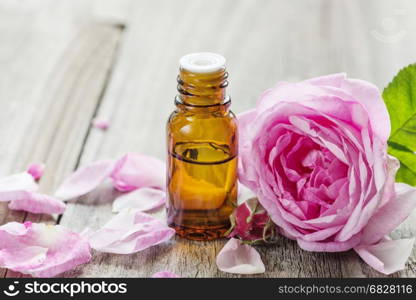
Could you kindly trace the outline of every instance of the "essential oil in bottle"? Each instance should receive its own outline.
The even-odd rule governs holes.
[[[230,225],[229,217],[236,205],[237,193],[237,148],[238,144],[237,123],[235,116],[229,109],[231,101],[226,92],[228,74],[225,67],[225,58],[217,54],[204,52],[186,55],[180,59],[180,68],[178,78],[178,94],[175,99],[176,110],[171,114],[167,124],[167,145],[168,149],[167,182],[168,208],[167,206],[168,224],[175,229],[178,235],[192,240],[210,240],[223,237]]]

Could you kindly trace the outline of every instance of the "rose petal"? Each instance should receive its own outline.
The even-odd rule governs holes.
[[[21,191],[15,191],[13,192],[0,192],[0,201],[10,201],[9,205],[8,207],[13,210],[20,210],[29,212],[37,214],[62,214],[65,210],[66,206],[62,201],[56,198],[46,195],[38,193],[33,192]]]
[[[30,164],[27,170],[27,172],[31,175],[32,175],[35,180],[39,180],[43,175],[45,167],[45,165],[40,163],[34,163]]]
[[[151,187],[165,190],[165,163],[160,160],[153,157],[134,153],[129,153],[116,162],[115,168],[111,175],[115,188],[124,192],[143,187]]]
[[[64,200],[66,200],[84,195],[93,190],[103,182],[107,178],[108,178],[114,169],[115,164],[113,160],[101,160],[82,167],[69,176],[60,186],[55,193],[55,196]]]
[[[243,274],[257,274],[265,272],[265,267],[258,252],[252,247],[248,245],[244,244],[238,239],[231,238],[225,245],[218,254],[216,261],[218,267],[221,271],[230,273]]]
[[[367,245],[355,247],[354,249],[363,260],[372,267],[378,271],[384,274],[390,274],[404,269],[407,261],[412,251],[415,240],[414,238],[410,239],[404,239],[385,241],[379,243],[374,245]]]
[[[396,191],[396,197],[392,199],[376,212],[363,230],[362,244],[373,244],[382,239],[385,235],[389,234],[407,218],[416,207],[416,189],[404,183],[396,183],[395,187]]]
[[[123,195],[116,198],[113,204],[113,212],[119,212],[125,209],[132,208],[136,209],[140,211],[147,211],[155,209],[160,207],[164,205],[166,201],[166,193],[160,190],[151,188],[141,188]]]
[[[251,122],[255,119],[257,113],[255,109],[253,109],[238,115],[239,128],[238,128],[240,136],[244,136],[239,143],[239,153],[240,157],[245,157],[246,155],[250,155],[251,148],[249,136],[251,132],[250,127]],[[249,164],[250,159],[238,159],[238,165],[239,179],[241,182],[252,190],[255,190],[257,187],[255,176],[252,171],[252,166],[253,165]]]
[[[175,234],[175,230],[162,223],[161,221],[147,214],[141,212],[137,210],[129,209],[130,210],[125,210],[115,216],[101,229],[90,235],[89,240],[91,247],[98,251],[122,254],[128,254],[137,252],[166,241],[170,239]]]
[[[337,242],[333,241],[329,242],[314,242],[306,241],[300,238],[297,238],[298,245],[304,250],[308,251],[317,252],[340,252],[347,251],[353,248],[359,244],[361,236],[359,235],[355,235],[350,239],[346,241],[342,242]]]
[[[90,248],[87,242],[77,234],[59,225],[54,226],[42,224],[37,224],[28,222],[24,224],[13,222],[0,226],[0,267],[8,268],[21,273],[31,275],[35,277],[52,277],[69,270],[81,264],[88,262],[91,258]]]
[[[167,271],[160,271],[162,272],[158,272],[152,275],[152,278],[179,278],[179,276],[171,272]]]
[[[98,128],[96,129],[107,130],[109,128],[110,124],[108,121],[98,119],[94,119],[92,122],[93,127]]]
[[[372,128],[382,141],[386,142],[390,135],[391,128],[390,123],[386,120],[390,120],[386,105],[382,99],[379,89],[374,85],[368,82],[362,80],[354,79],[347,79],[341,84],[341,89],[347,92],[353,96],[355,100],[364,106],[368,113],[371,122]]]
[[[5,177],[0,179],[0,192],[21,191],[19,190],[31,191],[33,192],[38,190],[38,185],[30,174],[26,172],[22,173],[21,173]]]

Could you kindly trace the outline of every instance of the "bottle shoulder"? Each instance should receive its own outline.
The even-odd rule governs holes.
[[[214,139],[218,138],[222,140],[227,140],[231,137],[237,134],[237,119],[235,115],[232,111],[229,110],[226,112],[216,114],[212,113],[208,114],[194,114],[187,112],[174,111],[170,116],[167,123],[167,130],[168,134],[179,138],[188,139],[195,139],[193,138],[201,139],[210,138]]]

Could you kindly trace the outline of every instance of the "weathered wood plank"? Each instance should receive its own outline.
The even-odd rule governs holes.
[[[45,175],[40,182],[41,192],[50,193],[76,165],[90,127],[90,122],[96,111],[111,68],[117,46],[122,30],[121,26],[79,22],[81,23],[51,21],[37,18],[35,14],[13,16],[13,20],[0,14],[0,33],[7,38],[0,40],[2,52],[0,56],[1,73],[0,104],[2,114],[0,130],[1,142],[1,158],[0,169],[2,175],[24,170],[29,163],[35,161],[46,163]],[[25,220],[36,221],[55,222],[54,217],[28,214],[23,212],[9,211],[3,202],[0,207],[0,223]],[[0,271],[1,276],[4,271]]]

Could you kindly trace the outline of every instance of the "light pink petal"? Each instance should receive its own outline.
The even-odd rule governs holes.
[[[167,271],[160,271],[162,272],[158,272],[152,275],[152,278],[179,278],[179,276],[171,272]]]
[[[245,185],[239,182],[238,185],[238,200],[237,198],[238,204],[241,204],[250,199],[256,197],[255,193],[254,193]]]
[[[31,266],[37,266],[41,264],[46,260],[47,256],[48,249],[43,247],[35,246],[29,246],[19,249],[4,249],[0,250],[0,264],[2,267],[23,273],[25,273],[25,268],[31,268]]]
[[[16,236],[27,234],[26,233],[28,229],[26,225],[24,224],[16,222],[10,222],[0,226],[0,241],[3,241],[5,240],[5,235]],[[1,246],[1,242],[0,243],[0,248]]]
[[[231,238],[225,245],[218,254],[216,261],[218,267],[221,271],[229,273],[244,274],[257,274],[265,272],[265,267],[258,252],[252,247],[250,245],[244,244],[238,239]]]
[[[21,273],[31,275],[35,277],[52,277],[69,270],[81,264],[88,262],[91,258],[90,248],[87,242],[76,233],[72,232],[64,227],[59,225],[34,224],[29,222],[22,224],[13,222],[0,227],[0,267],[8,268]]]
[[[72,174],[63,182],[55,193],[55,196],[64,200],[66,200],[84,195],[93,190],[101,184],[104,180],[108,178],[114,169],[115,164],[113,160],[102,160],[100,161],[94,162],[78,169]]]
[[[11,175],[6,177],[0,178],[0,192],[18,191],[22,190],[29,191],[33,191],[33,192],[38,190],[38,185],[30,174],[26,172],[25,172],[13,175]]]
[[[316,231],[312,233],[303,235],[302,238],[303,240],[312,242],[317,241],[322,241],[328,238],[338,232],[343,227],[342,225],[340,226],[329,227],[322,230]]]
[[[125,192],[134,190],[138,188],[147,187],[151,187],[165,190],[165,163],[158,159],[153,157],[134,153],[127,154],[117,161],[115,168],[111,175],[115,188],[121,191]]]
[[[166,203],[166,194],[164,191],[152,188],[141,188],[123,195],[116,198],[113,204],[113,212],[119,212],[125,209],[131,208],[136,209],[140,211],[147,211],[152,210],[158,208],[162,206]]]
[[[331,74],[313,78],[305,81],[314,85],[321,86],[325,86],[340,87],[342,83],[346,80],[346,74],[344,73],[334,73],[336,74]]]
[[[374,85],[366,81],[355,79],[345,79],[340,88],[352,95],[356,101],[362,104],[365,108],[371,121],[372,129],[379,138],[384,142],[386,142],[390,135],[391,126],[390,121],[389,115],[385,104],[381,96],[379,89]]]
[[[175,233],[175,231],[154,217],[136,210],[129,209],[121,212],[114,217],[101,229],[90,235],[89,240],[91,247],[100,252],[105,252],[123,254],[129,254],[134,253],[164,242],[170,239]]]
[[[390,233],[404,221],[411,213],[416,206],[416,189],[404,183],[396,183],[395,187],[396,191],[396,196],[388,202],[381,208],[377,211],[369,221],[367,225],[363,230],[362,244],[372,244],[376,243],[386,235]]]
[[[355,247],[354,249],[363,260],[372,267],[378,271],[385,274],[391,274],[398,271],[403,270],[408,259],[412,251],[415,240],[414,238],[410,239],[401,239],[397,240],[383,241],[377,244],[373,245],[367,245]]]
[[[96,129],[106,130],[108,129],[110,125],[108,121],[103,120],[99,119],[94,119],[92,122],[93,127],[98,128]]]
[[[65,211],[66,205],[60,200],[56,198],[46,195],[38,193],[33,192],[21,191],[16,191],[14,192],[0,192],[0,203],[3,199],[7,199],[10,202],[8,207],[13,210],[21,210],[37,214],[61,214]]]
[[[239,114],[238,117],[239,128],[238,129],[240,138],[239,145],[239,155],[242,159],[238,159],[238,166],[239,178],[240,182],[248,187],[253,190],[257,189],[256,177],[253,171],[253,165],[248,162],[250,162],[251,144],[250,142],[251,138],[251,128],[257,114],[255,109],[253,109]]]

